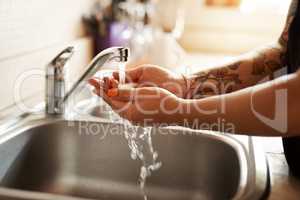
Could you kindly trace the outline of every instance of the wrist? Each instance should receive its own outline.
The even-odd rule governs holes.
[[[192,99],[193,95],[193,89],[195,85],[195,75],[191,75],[187,76],[182,74],[182,75],[184,82],[184,99]]]
[[[202,127],[201,126],[202,123],[210,125],[211,124],[215,123],[216,121],[220,116],[218,111],[220,110],[219,106],[220,106],[219,98],[213,98],[211,99],[181,99],[180,104],[181,108],[181,112],[178,116],[178,125],[190,128]]]
[[[183,88],[182,86],[183,90],[182,88],[183,92],[183,98],[186,99],[190,99],[190,95],[189,95],[191,90],[191,86],[193,81],[191,80],[193,80],[192,76],[187,76],[183,74],[181,74],[183,83]]]
[[[180,111],[177,115],[176,118],[177,118],[176,120],[179,126],[183,126],[186,127],[188,123],[189,124],[191,116],[191,110],[192,100],[188,99],[179,99],[179,103]]]

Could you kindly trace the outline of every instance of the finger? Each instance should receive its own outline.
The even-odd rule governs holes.
[[[120,81],[120,77],[119,72],[115,71],[117,72],[113,72],[113,74],[112,74],[114,79],[118,81]],[[125,83],[129,83],[133,81],[132,80],[131,78],[127,76],[126,71],[125,73]]]
[[[114,98],[112,97],[116,95],[117,94],[113,94],[112,95],[113,91],[118,92],[118,90],[116,89],[111,89],[107,92],[106,92],[101,88],[98,90],[94,89],[93,92],[100,97],[107,103],[112,106],[114,105],[113,102],[121,101],[118,99],[122,99],[120,98]],[[123,101],[124,104],[127,101]]]
[[[114,100],[106,95],[103,91],[103,93],[101,93],[98,91],[94,90],[93,92],[103,99],[104,101],[112,107],[112,109],[118,113],[119,113],[123,112],[127,110],[129,105],[128,106],[128,102],[122,101]]]
[[[134,95],[135,97],[136,89],[134,88],[129,88],[127,89],[114,89],[117,91],[115,91],[116,93],[110,96],[113,100],[129,102],[127,101],[133,101]]]
[[[111,77],[105,77],[102,79],[95,77],[92,78],[87,81],[96,88],[103,87],[105,91],[106,91],[112,88],[117,88],[118,86],[118,81]]]
[[[141,76],[143,72],[143,68],[141,67],[135,67],[137,68],[130,69],[125,72],[125,77],[126,75],[125,79],[126,83],[134,82],[138,82],[138,81]],[[119,72],[115,71],[114,73],[113,71],[113,77],[117,80],[118,80],[119,82],[120,78]]]
[[[129,81],[133,82],[137,82],[140,78],[142,76],[143,70],[145,68],[141,67],[137,67],[126,71],[126,78],[130,80]]]
[[[115,79],[119,81],[119,72],[118,71],[114,71],[112,74]]]
[[[116,79],[112,78],[110,80],[110,88],[118,88],[119,83]]]
[[[103,88],[106,93],[109,89],[111,87],[109,86],[110,84],[109,77],[105,77],[103,78],[104,84]]]
[[[118,96],[118,89],[116,88],[112,88],[114,89],[109,89],[107,93],[107,96],[110,97],[114,97]]]
[[[109,87],[108,85],[109,81],[106,79],[108,78],[102,79],[95,77],[94,77],[90,79],[89,78],[88,83],[93,86],[98,90],[101,88],[105,91],[107,91]]]
[[[88,83],[98,89],[99,87],[100,89],[100,84],[99,80],[94,77],[90,79],[89,78]]]

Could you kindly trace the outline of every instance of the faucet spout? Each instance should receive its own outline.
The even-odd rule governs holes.
[[[102,51],[96,56],[93,59],[88,66],[86,70],[74,84],[64,97],[62,101],[66,102],[68,99],[81,83],[92,77],[95,73],[99,71],[102,66],[107,62],[113,60],[119,62],[127,62],[129,58],[129,48],[121,47],[112,47]]]

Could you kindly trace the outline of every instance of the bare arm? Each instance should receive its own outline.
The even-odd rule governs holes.
[[[220,95],[196,100],[186,100],[185,109],[190,111],[182,115],[182,125],[198,129],[197,125],[209,124],[209,129],[212,129],[216,131],[227,132],[238,134],[265,136],[281,136],[286,137],[299,135],[300,131],[299,121],[300,105],[300,95],[299,91],[300,79],[300,73],[298,72],[275,80],[229,94]],[[221,121],[224,125],[218,125]],[[217,126],[210,126],[213,124],[217,124]],[[227,125],[231,123],[231,127]],[[225,130],[221,129],[225,126]]]
[[[189,97],[200,100],[187,100],[204,109],[218,109],[212,114],[208,114],[195,109],[191,111],[191,115],[184,116],[189,121],[189,126],[193,128],[195,119],[200,119],[202,123],[215,124],[221,119],[234,125],[234,133],[251,135],[268,136],[292,136],[299,135],[300,129],[298,122],[298,114],[300,111],[300,97],[299,92],[300,79],[299,74],[300,72],[258,85],[259,81],[268,76],[271,80],[275,71],[286,66],[285,56],[288,39],[289,28],[296,11],[298,0],[293,0],[291,4],[284,29],[279,39],[275,44],[239,57],[233,62],[223,66],[204,72],[197,73],[188,78],[190,89]],[[201,98],[207,96],[214,96],[209,98]]]
[[[187,78],[188,88],[187,98],[197,99],[213,95],[229,93],[255,85],[261,80],[268,76],[273,80],[273,73],[278,70],[286,66],[285,56],[288,37],[288,33],[289,27],[294,17],[297,6],[297,0],[293,0],[291,4],[284,29],[278,41],[273,44],[238,57],[234,61],[212,69],[207,71],[202,71]]]

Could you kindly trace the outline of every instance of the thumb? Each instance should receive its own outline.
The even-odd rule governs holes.
[[[137,67],[132,69],[126,70],[125,74],[126,78],[126,82],[129,83],[134,82],[138,82],[140,77],[141,77],[143,72],[143,68],[141,67]],[[113,72],[113,77],[117,80],[119,81],[120,77],[119,73],[120,72],[117,71]]]

